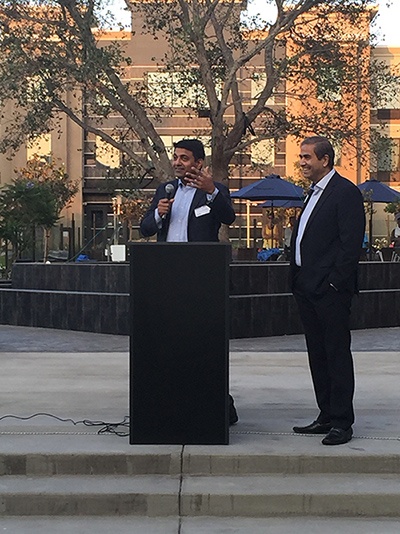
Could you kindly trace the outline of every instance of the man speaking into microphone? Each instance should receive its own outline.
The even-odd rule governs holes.
[[[235,215],[228,188],[222,183],[214,182],[208,167],[203,169],[205,154],[203,143],[196,139],[184,139],[174,144],[173,165],[176,179],[160,185],[157,189],[149,209],[144,216],[140,225],[140,231],[145,238],[157,234],[157,241],[166,242],[218,242],[218,235],[221,224],[232,224],[235,219]],[[234,404],[233,398],[229,394],[229,425],[234,424],[239,420]]]
[[[214,181],[208,168],[203,169],[205,154],[203,143],[196,139],[184,139],[174,144],[173,166],[176,179],[158,187],[149,209],[141,221],[140,230],[144,237],[149,237],[157,234],[157,241],[178,242],[217,242],[221,224],[231,225],[235,219],[235,215],[228,188],[224,184]]]

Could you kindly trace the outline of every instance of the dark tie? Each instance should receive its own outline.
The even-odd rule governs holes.
[[[313,182],[307,192],[307,195],[304,200],[304,205],[306,205],[313,194],[315,190],[315,185]]]

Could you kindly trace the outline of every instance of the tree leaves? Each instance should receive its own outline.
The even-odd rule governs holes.
[[[370,59],[369,34],[370,12],[367,0],[336,0],[329,2],[318,0],[275,0],[277,18],[259,28],[246,26],[241,16],[241,3],[233,0],[127,2],[132,12],[134,31],[112,40],[106,32],[108,25],[105,0],[0,0],[0,92],[3,104],[18,105],[9,112],[0,143],[0,150],[17,149],[28,136],[34,136],[57,127],[64,113],[82,128],[109,143],[144,171],[151,169],[152,175],[163,181],[171,176],[172,170],[160,128],[166,128],[178,116],[179,127],[196,135],[210,137],[214,178],[224,181],[228,178],[230,164],[236,153],[247,153],[251,159],[251,145],[265,139],[280,141],[290,137],[301,137],[313,131],[362,148],[362,156],[368,161],[370,93],[376,89],[375,77],[384,78],[381,68],[375,68]],[[158,89],[160,96],[156,103],[148,96],[155,93],[148,72],[166,75],[173,85],[169,90]],[[264,83],[255,95],[251,93],[252,81],[262,73]],[[175,103],[171,103],[171,91],[175,96]]]
[[[39,227],[47,230],[53,227],[59,219],[61,211],[70,201],[78,189],[77,183],[70,181],[62,166],[57,167],[54,162],[48,162],[35,155],[24,168],[18,169],[12,183],[5,185],[0,191],[0,237],[13,243],[15,255],[19,255],[32,244],[32,228]]]

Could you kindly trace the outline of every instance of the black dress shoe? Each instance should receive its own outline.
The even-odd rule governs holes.
[[[353,432],[351,427],[346,430],[338,428],[332,428],[322,441],[322,444],[327,445],[335,445],[344,444],[348,442],[352,439]]]
[[[296,433],[309,434],[326,434],[331,430],[332,426],[330,423],[321,423],[317,421],[315,421],[310,424],[306,426],[302,427],[298,426],[293,427],[293,431]]]

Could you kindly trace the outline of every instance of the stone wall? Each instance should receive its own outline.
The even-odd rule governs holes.
[[[0,324],[6,324],[76,330],[128,335],[129,327],[129,263],[83,263],[16,263],[12,269],[12,288],[0,288]],[[242,263],[231,263],[230,298],[230,338],[257,337],[301,333],[302,329],[296,305],[289,286],[289,264],[277,262],[256,262]],[[400,326],[400,263],[390,262],[361,262],[360,267],[360,294],[353,300],[352,329]]]

